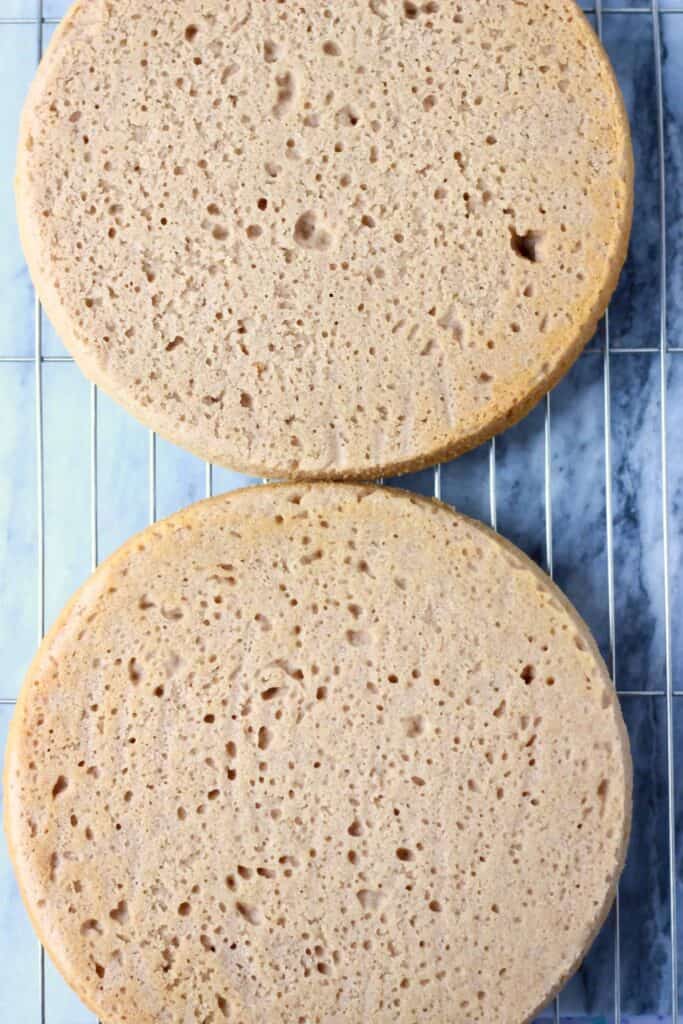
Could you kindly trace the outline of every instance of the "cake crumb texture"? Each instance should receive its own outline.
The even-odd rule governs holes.
[[[5,828],[23,897],[39,936],[65,978],[105,1024],[368,1024],[528,1022],[577,965],[609,909],[623,861],[630,820],[631,772],[628,742],[615,693],[589,632],[557,588],[522,554],[487,529],[434,502],[375,487],[291,484],[256,488],[200,503],[143,532],[102,565],[64,611],[29,670],[12,725],[5,767]]]
[[[84,372],[148,426],[211,461],[274,478],[358,478],[405,471],[463,452],[518,419],[558,380],[591,335],[613,289],[624,258],[631,221],[633,169],[628,125],[613,71],[592,29],[572,0],[356,0],[283,3],[248,0],[78,0],[54,36],[26,104],[19,147],[17,193],[20,228],[30,269],[49,316]]]

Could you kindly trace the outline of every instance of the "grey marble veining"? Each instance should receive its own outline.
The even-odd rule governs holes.
[[[591,626],[621,690],[648,694],[621,698],[634,753],[634,827],[626,870],[620,888],[620,948],[613,912],[583,966],[559,998],[562,1024],[611,1024],[619,1018],[614,996],[619,993],[622,1024],[672,1023],[668,787],[673,777],[675,867],[679,958],[683,961],[683,697],[673,699],[672,746],[667,744],[667,681],[683,692],[683,352],[669,356],[666,375],[669,503],[668,577],[665,573],[662,456],[662,382],[658,352],[634,353],[629,349],[658,348],[660,341],[660,190],[653,23],[646,0],[604,0],[604,37],[623,89],[633,129],[637,179],[634,231],[627,266],[610,310],[610,389],[605,385],[604,325],[575,366],[545,403],[496,441],[493,460],[489,444],[442,468],[442,498],[489,523],[494,512],[499,529],[553,575]],[[0,364],[0,649],[4,657],[0,697],[14,696],[38,638],[35,376],[32,364]],[[45,429],[45,617],[47,626],[91,569],[91,390],[75,366],[47,363],[43,373]],[[11,191],[17,118],[38,51],[35,25],[0,26],[0,355],[31,356],[34,344],[33,294],[19,246]],[[103,558],[150,518],[150,435],[102,394],[98,398],[98,554]],[[669,345],[683,347],[683,13],[661,14],[666,157],[667,327]],[[0,843],[0,1022],[39,1024],[38,947],[16,891],[4,847]],[[206,494],[206,467],[196,459],[160,439],[156,449],[156,512],[161,517]],[[47,1024],[95,1024],[48,963],[46,970]],[[614,570],[614,652],[610,642],[606,509],[611,493]],[[35,17],[38,0],[0,0],[0,18]],[[400,486],[432,494],[435,475],[429,470],[398,480]],[[236,474],[216,469],[212,481],[216,493],[249,481]],[[62,344],[46,322],[42,346],[47,355],[64,354]],[[43,0],[45,18],[60,17],[67,0]],[[667,673],[666,581],[670,596],[670,677]],[[12,708],[0,705],[0,740],[3,744]],[[611,461],[606,459],[605,432],[610,421]],[[661,0],[662,12],[683,6],[674,0]],[[553,1020],[552,1007],[540,1019]],[[495,494],[489,476],[495,467]]]
[[[659,183],[659,166],[657,148],[657,122],[654,106],[656,76],[653,57],[653,25],[650,16],[604,14],[604,42],[617,73],[632,128],[633,147],[637,178],[630,256],[619,283],[611,311],[612,344],[616,347],[637,347],[654,344],[653,328],[659,315],[659,284],[658,249],[660,229],[658,197]]]

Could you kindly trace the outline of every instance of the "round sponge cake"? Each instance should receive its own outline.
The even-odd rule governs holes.
[[[517,420],[559,379],[591,335],[615,285],[626,251],[632,209],[632,160],[628,127],[618,87],[601,45],[573,0],[459,0],[300,0],[296,4],[239,0],[78,0],[54,36],[28,99],[20,137],[17,189],[20,228],[30,269],[49,316],[85,373],[148,426],[205,458],[259,475],[295,479],[369,477],[404,471],[459,454]]]
[[[135,537],[101,567],[65,610],[30,668],[13,723],[6,761],[6,831],[23,897],[41,939],[66,979],[106,1024],[271,1024],[520,1023],[529,1020],[578,964],[611,904],[624,856],[630,819],[631,765],[619,706],[602,661],[584,624],[553,584],[526,557],[485,528],[434,502],[370,486],[290,484],[256,488],[195,505]]]

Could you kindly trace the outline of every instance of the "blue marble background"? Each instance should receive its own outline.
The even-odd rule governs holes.
[[[666,221],[667,266],[665,323],[669,348],[683,348],[683,4],[662,0],[660,17],[663,77],[666,209],[661,208],[654,22],[646,0],[603,0],[602,30],[625,96],[633,128],[637,173],[635,221],[628,263],[609,313],[610,356],[605,359],[605,323],[569,375],[525,421],[497,440],[442,468],[442,497],[468,513],[490,521],[553,574],[591,626],[613,671],[631,736],[635,766],[635,812],[632,842],[619,896],[619,923],[614,910],[579,973],[540,1019],[599,1024],[677,1022],[683,1007],[683,992],[674,1007],[673,952],[683,960],[683,542],[683,350],[667,355],[663,377],[659,353],[661,304],[661,221]],[[3,746],[15,696],[39,636],[38,537],[33,293],[17,240],[11,186],[18,115],[38,53],[37,0],[0,0],[0,652],[0,742]],[[98,554],[102,559],[155,514],[162,517],[207,493],[205,465],[161,440],[153,451],[149,434],[101,394],[97,399],[97,503],[93,510],[91,465],[92,390],[72,364],[57,361],[66,353],[47,322],[43,324],[43,351],[43,377],[45,472],[45,623],[48,627],[67,598],[91,571],[93,511],[96,515]],[[41,1020],[38,946],[21,906],[3,842],[0,846],[0,1022],[36,1024]],[[95,1024],[47,962],[44,1017],[48,1024]],[[667,622],[662,459],[662,398],[665,394],[668,449],[668,559],[671,709],[667,700]],[[427,470],[402,479],[401,486],[432,494],[435,474]],[[237,474],[215,469],[212,484],[216,493],[246,482]],[[613,648],[610,631],[608,535],[613,549]],[[43,0],[45,19],[59,19],[68,0]],[[678,929],[672,951],[672,906],[678,909]],[[152,494],[150,462],[154,455],[156,490]],[[612,509],[609,531],[606,509],[610,489]],[[606,455],[605,432],[611,437],[611,459]],[[675,860],[670,872],[670,837]]]

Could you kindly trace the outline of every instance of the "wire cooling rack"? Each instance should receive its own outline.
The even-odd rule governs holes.
[[[617,7],[612,0],[599,0],[585,10],[614,60],[632,117],[637,167],[636,211],[631,255],[614,303],[574,370],[523,424],[459,461],[404,478],[401,485],[450,501],[497,526],[534,556],[573,598],[599,640],[619,692],[632,739],[635,767],[634,839],[615,908],[580,973],[539,1020],[625,1024],[679,1021],[677,815],[683,817],[678,801],[676,743],[683,734],[677,720],[680,640],[671,627],[683,605],[680,577],[683,531],[679,526],[679,487],[683,499],[683,459],[678,410],[683,403],[683,347],[668,343],[679,309],[666,259],[683,259],[683,239],[675,229],[683,208],[675,177],[683,168],[683,75],[672,74],[673,98],[665,88],[667,60],[683,61],[683,7],[666,0]],[[14,446],[0,453],[0,468],[8,494],[0,497],[0,569],[6,570],[5,596],[15,585],[38,622],[29,640],[34,646],[75,583],[129,533],[186,502],[246,481],[182,454],[136,426],[112,433],[112,407],[93,385],[79,384],[79,440],[66,456],[59,446],[69,395],[61,400],[57,366],[74,362],[60,347],[33,296],[31,336],[18,352],[12,345],[14,325],[0,342],[0,402]],[[0,1018],[8,1024],[82,1024],[95,1020],[68,992],[30,935],[5,854],[0,879]],[[67,0],[1,0],[0,36],[15,32],[23,66],[31,72]],[[20,650],[0,691],[0,709],[7,724],[30,652]],[[62,537],[75,534],[82,551],[84,533],[88,535],[88,564],[73,565],[50,554]],[[15,282],[0,274],[0,302],[13,311]],[[113,528],[110,506],[122,510],[133,489],[137,512],[130,525],[124,509]],[[54,463],[63,490],[58,502],[46,495]],[[33,510],[16,541],[13,524],[28,500]],[[8,603],[6,637],[11,640],[16,611]],[[108,438],[118,438],[113,470]],[[24,581],[27,563],[35,570],[35,584]],[[26,404],[33,406],[32,425],[27,421]],[[11,86],[0,73],[0,92]],[[1,374],[17,373],[8,385]],[[22,429],[34,436],[25,444]]]

